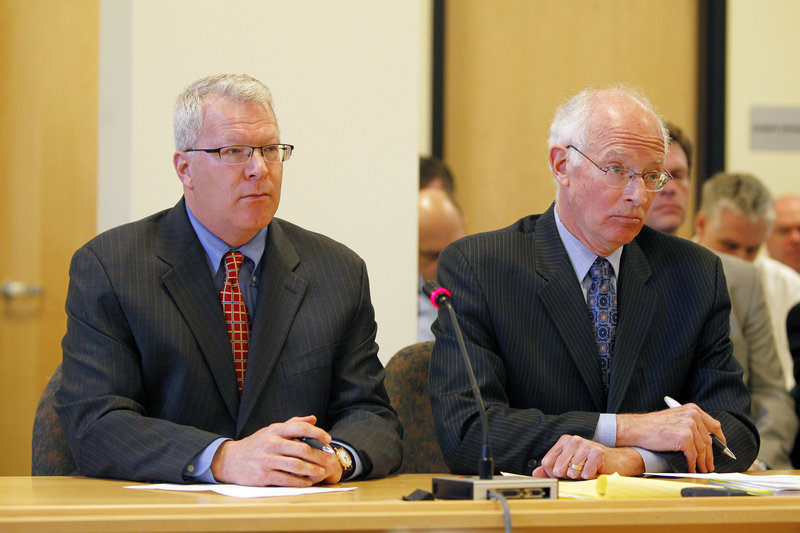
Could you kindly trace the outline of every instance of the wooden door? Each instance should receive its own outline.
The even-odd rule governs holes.
[[[459,199],[466,216],[469,233],[501,228],[528,214],[543,212],[554,200],[556,188],[548,166],[547,147],[550,123],[559,104],[588,86],[602,87],[621,83],[643,90],[659,111],[697,141],[696,129],[699,94],[698,0],[460,0],[446,3],[445,34],[444,157],[455,177]],[[690,237],[692,216],[688,216],[680,234]]]
[[[0,447],[0,475],[30,475],[32,421],[40,394],[61,357],[60,342],[65,330],[64,304],[68,279],[68,264],[73,251],[94,234],[96,223],[96,197],[98,50],[99,5],[97,0],[0,0],[0,288],[41,289],[41,294],[12,296],[0,294]]]

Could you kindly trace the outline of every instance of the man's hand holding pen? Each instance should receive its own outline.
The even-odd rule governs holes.
[[[616,447],[610,448],[576,435],[563,435],[542,459],[541,465],[532,474],[537,477],[555,477],[569,479],[593,479],[599,475],[617,472],[623,475],[640,475],[644,473],[644,462],[634,447],[655,451],[681,451],[686,458],[688,473],[700,472],[705,473],[714,471],[714,445],[727,455],[735,457],[725,444],[725,439],[720,423],[693,403],[681,405],[670,399],[670,408],[646,414],[616,414]]]
[[[285,422],[272,424],[241,440],[224,442],[217,451],[211,465],[212,474],[217,481],[256,486],[271,485],[293,487],[307,487],[317,483],[337,483],[340,479],[343,471],[336,455],[299,439],[303,438],[312,439],[324,447],[331,443],[331,435],[315,425],[316,417],[310,416],[292,418]]]
[[[725,440],[720,423],[693,403],[646,414],[631,414],[617,415],[617,446],[635,446],[654,451],[681,451],[686,458],[688,471],[706,473],[714,471],[714,458],[712,434],[717,436],[723,444]]]

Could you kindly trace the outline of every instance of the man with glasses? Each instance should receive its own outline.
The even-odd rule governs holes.
[[[704,472],[745,470],[755,461],[760,438],[749,416],[749,397],[740,368],[732,358],[728,334],[730,306],[719,258],[701,247],[642,226],[653,197],[671,178],[664,170],[666,130],[645,97],[626,88],[582,91],[559,109],[551,126],[549,164],[557,186],[556,203],[543,214],[526,217],[504,230],[467,237],[445,249],[438,266],[439,283],[450,289],[488,414],[490,442],[497,470],[578,480],[615,472],[633,476],[648,471]],[[453,472],[475,472],[482,442],[480,422],[452,324],[442,316],[432,327],[436,336],[429,385],[437,433],[446,461]],[[733,460],[713,444],[711,435],[727,446]],[[666,409],[666,395],[683,405]]]
[[[682,129],[671,123],[665,123],[669,136],[669,143],[666,150],[664,168],[672,177],[663,188],[654,196],[651,206],[647,213],[645,223],[651,227],[672,235],[677,235],[680,228],[684,222],[689,210],[689,196],[690,174],[692,155],[692,143]]]
[[[268,88],[249,76],[220,75],[201,79],[188,86],[176,101],[174,112],[175,151],[173,161],[185,195],[174,208],[101,234],[76,252],[70,270],[70,283],[66,306],[69,321],[63,343],[63,377],[55,405],[80,474],[137,480],[226,482],[250,485],[300,486],[387,475],[398,467],[401,459],[400,424],[388,401],[375,342],[376,327],[364,261],[343,245],[274,217],[280,200],[283,165],[292,154],[293,145],[282,143]]]

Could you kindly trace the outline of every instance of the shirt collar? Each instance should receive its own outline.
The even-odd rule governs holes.
[[[579,283],[583,281],[593,263],[598,256],[577,238],[569,232],[560,219],[556,205],[554,209],[555,219],[558,233],[565,247],[576,274]],[[621,246],[606,257],[612,267],[616,278],[619,279],[619,268],[623,246]]]
[[[191,224],[207,255],[212,276],[215,275],[220,266],[222,258],[232,248],[228,245],[199,222],[193,214],[187,203],[186,208],[187,214]],[[252,261],[254,265],[253,272],[255,272],[263,255],[267,239],[268,225],[260,230],[252,239],[243,245],[234,249],[242,252],[248,258]]]

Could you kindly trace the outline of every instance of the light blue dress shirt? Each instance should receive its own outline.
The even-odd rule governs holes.
[[[259,273],[259,267],[265,248],[269,225],[262,229],[249,241],[238,248],[233,249],[199,222],[193,214],[187,204],[186,211],[191,224],[207,255],[209,269],[213,278],[216,292],[220,292],[225,278],[225,267],[221,260],[227,252],[233,250],[241,251],[246,256],[239,273],[239,282],[245,304],[252,318],[257,302],[259,278],[263,277],[263,273]],[[223,442],[233,439],[221,437],[212,442],[205,449],[195,456],[185,471],[185,477],[205,483],[217,483],[210,470],[212,460],[216,452]],[[355,469],[349,478],[353,478],[360,474],[363,469],[360,458],[353,448],[344,443],[334,441],[337,445],[344,446],[351,454],[355,463]]]
[[[554,211],[557,230],[568,254],[585,299],[591,284],[590,267],[598,256],[567,230],[560,219],[557,207]],[[595,433],[592,440],[609,447],[616,447],[616,413],[600,413]],[[633,447],[641,456],[644,462],[646,472],[665,472],[670,470],[668,463],[663,458],[649,450],[637,447]],[[617,280],[619,276],[619,266],[624,246],[617,249],[606,258],[612,266],[613,274],[611,281],[616,291]]]

